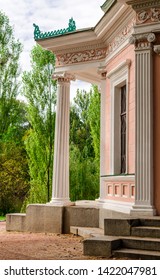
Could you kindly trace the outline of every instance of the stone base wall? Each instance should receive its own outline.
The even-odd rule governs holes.
[[[27,206],[26,214],[8,214],[6,217],[6,231],[31,232],[35,232],[62,233],[70,233],[70,226],[93,227],[99,227],[99,209],[95,207],[95,208],[88,207],[74,206],[55,206],[48,204],[35,204]]]

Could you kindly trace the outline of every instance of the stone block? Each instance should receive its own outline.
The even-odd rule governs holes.
[[[63,229],[63,233],[69,233],[70,231],[70,226],[87,227],[99,227],[99,209],[95,207],[91,208],[93,207],[75,206],[66,206],[64,209]]]
[[[139,220],[137,219],[105,219],[104,222],[104,233],[105,235],[116,236],[130,236],[131,234],[131,227],[134,226],[138,226],[139,224]]]
[[[55,206],[47,204],[35,204],[31,205],[28,205],[26,213],[26,223],[27,231],[34,232],[43,232],[58,233],[62,233],[63,211],[63,207],[61,206]]]
[[[104,229],[104,220],[110,218],[116,218],[118,219],[125,218],[129,217],[129,215],[125,213],[115,211],[103,208],[100,208],[99,211],[99,227],[103,229]]]
[[[104,236],[104,237],[89,238],[84,240],[83,243],[83,253],[84,255],[93,256],[99,256],[106,257],[108,258],[112,256],[112,250],[114,250],[119,247],[120,247],[121,240],[113,238],[114,239],[110,238]]]
[[[8,231],[12,231],[25,232],[26,230],[26,214],[20,214],[17,213],[13,214],[7,214],[6,217],[6,230]]]

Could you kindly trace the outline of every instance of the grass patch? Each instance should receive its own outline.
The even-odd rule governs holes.
[[[5,216],[0,216],[0,221],[4,221],[6,219]]]

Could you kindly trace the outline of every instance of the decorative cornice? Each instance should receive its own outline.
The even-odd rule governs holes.
[[[58,30],[42,33],[40,30],[38,25],[34,24],[33,25],[35,29],[34,30],[34,39],[37,40],[50,38],[60,36],[65,34],[68,33],[72,32],[76,30],[76,26],[75,22],[72,17],[70,20],[69,18],[68,28],[66,28]]]
[[[56,66],[62,66],[88,62],[102,60],[112,53],[122,45],[126,40],[130,38],[130,37],[133,32],[136,19],[134,17],[131,22],[123,28],[121,32],[111,41],[107,47],[101,47],[100,48],[101,44],[98,45],[98,44],[90,46],[85,46],[85,50],[83,45],[83,49],[79,48],[79,51],[78,48],[72,50],[68,50],[67,54],[66,51],[60,52],[58,51],[56,54]]]
[[[73,80],[75,80],[75,76],[69,73],[65,72],[55,72],[52,76],[53,80],[56,80],[60,83],[70,83],[71,80],[75,81]]]
[[[56,56],[57,60],[57,66],[61,66],[73,64],[78,63],[91,61],[100,60],[104,59],[106,56],[106,48],[102,49],[93,49],[84,51],[80,51],[75,53],[70,53],[59,55]]]
[[[151,8],[155,7],[160,6],[160,0],[150,0],[152,1],[145,0],[137,1],[133,0],[131,1],[127,1],[127,5],[128,4],[132,5],[132,8],[137,11],[141,9]]]
[[[106,54],[108,55],[118,48],[124,41],[130,37],[133,31],[134,26],[136,21],[135,17],[133,20],[132,18],[131,24],[130,22],[127,26],[126,25],[123,29],[119,34],[119,35],[115,37],[113,41],[109,43],[109,48],[108,46]]]

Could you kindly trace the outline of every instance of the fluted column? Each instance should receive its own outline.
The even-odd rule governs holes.
[[[106,159],[107,161],[106,152],[106,148],[105,150],[106,142],[106,95],[106,76],[107,72],[106,70],[106,66],[102,66],[98,68],[98,74],[99,74],[101,78],[100,91],[101,98],[100,113],[100,140],[101,138],[100,145],[100,195],[98,200],[96,201],[101,202],[103,202],[105,198],[105,189],[104,184],[103,175],[106,174]]]
[[[69,194],[69,125],[70,103],[70,81],[74,79],[74,76],[66,73],[55,73],[52,78],[57,80],[57,101],[56,120],[55,131],[54,154],[54,159],[53,178],[52,193],[52,197],[51,204],[60,205],[67,205],[71,204]]]
[[[153,33],[143,35],[134,38],[135,42],[135,56],[136,90],[136,155],[136,163],[135,182],[136,186],[135,199],[135,204],[133,207],[132,213],[135,213],[145,215],[155,215],[155,210],[153,204],[153,75],[152,46],[152,42],[156,39]]]

